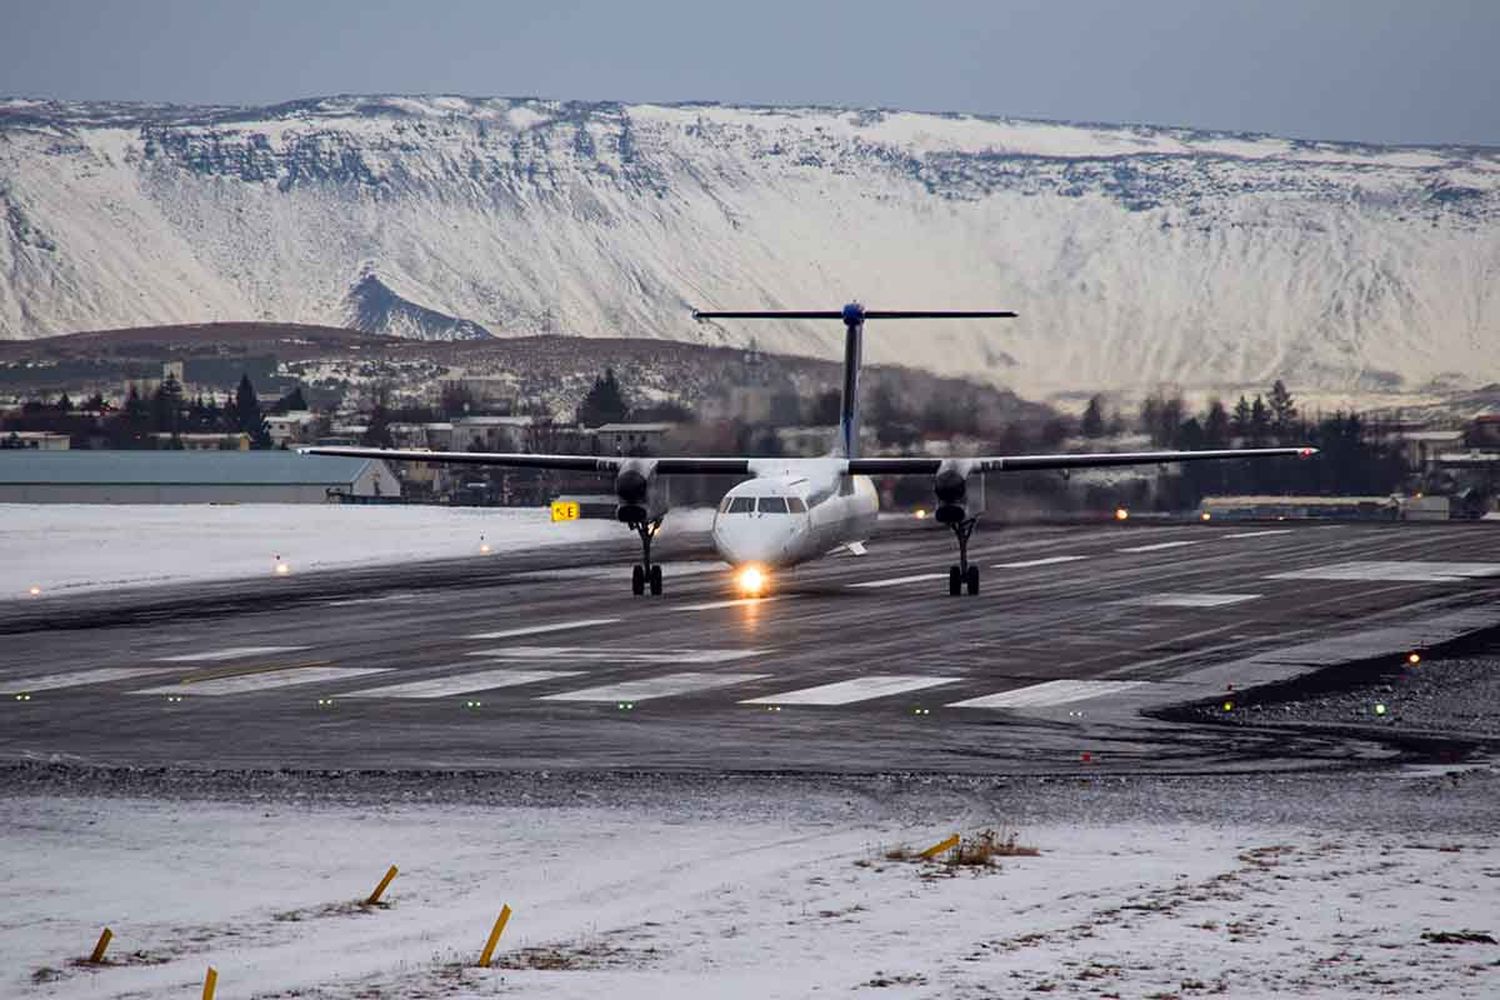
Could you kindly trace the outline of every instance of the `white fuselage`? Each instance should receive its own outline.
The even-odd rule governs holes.
[[[724,496],[716,512],[712,532],[713,544],[721,557],[735,567],[756,566],[766,569],[783,568],[816,559],[841,546],[869,539],[878,515],[878,496],[869,477],[844,475],[836,461],[815,459],[793,460],[766,460],[751,464],[757,477],[738,484]]]

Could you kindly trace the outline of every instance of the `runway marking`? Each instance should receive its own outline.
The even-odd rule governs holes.
[[[620,618],[597,618],[516,628],[500,631],[469,634],[466,638],[484,640],[493,640],[561,631],[586,627],[619,623]]]
[[[195,696],[220,696],[247,693],[318,682],[341,680],[386,671],[391,668],[358,668],[324,666],[285,669],[159,686],[130,692],[134,695],[167,694],[183,694]]]
[[[843,705],[957,682],[962,678],[919,675],[872,675],[860,678],[744,700],[740,704],[804,705]]]
[[[117,680],[135,678],[169,671],[175,668],[158,666],[154,667],[128,667],[106,668],[43,676],[0,682],[0,694],[28,693],[47,690],[106,683]]]
[[[767,597],[750,597],[729,599],[675,606],[672,610],[683,611],[701,611],[732,607],[766,604],[782,598],[774,596]]]
[[[523,671],[507,669],[494,669],[474,672],[457,676],[440,677],[348,692],[341,697],[372,698],[430,699],[471,692],[509,687],[580,675],[578,671]]]
[[[1083,560],[1089,557],[1081,555],[1063,555],[1006,563],[994,564],[993,569],[1019,569],[1066,563]]]
[[[1314,580],[1370,582],[1461,582],[1466,579],[1479,577],[1500,576],[1500,563],[1409,561],[1352,561],[1268,575],[1265,579],[1278,580]]]
[[[652,647],[513,646],[472,652],[465,655],[508,660],[536,660],[540,659],[627,664],[681,663],[708,664],[728,662],[760,655],[768,651],[760,648],[744,649],[684,649]]]
[[[1127,599],[1117,603],[1133,605],[1163,607],[1206,608],[1223,606],[1261,598],[1261,594],[1231,593],[1172,593],[1168,592],[1141,596]]]
[[[925,573],[893,578],[860,582],[847,585],[852,589],[867,588],[871,589],[888,587],[917,582],[943,579],[947,578],[948,573]]]
[[[761,674],[684,672],[657,677],[633,680],[619,683],[544,696],[536,700],[551,701],[604,702],[630,702],[669,697],[746,683],[762,679],[772,675]]]
[[[1242,539],[1285,534],[1292,533],[1295,529],[1268,529],[1266,530],[1261,530],[1228,534],[1221,536],[1226,539]]]
[[[1196,539],[1194,540],[1181,540],[1156,543],[1116,549],[1122,553],[1143,553],[1195,545],[1203,543],[1204,539]]]
[[[163,657],[158,657],[155,662],[197,662],[220,661],[262,655],[301,651],[311,647],[305,646],[246,646],[242,647],[233,647],[212,651]]]
[[[1145,681],[1100,681],[1058,680],[1032,685],[1014,690],[951,703],[945,707],[981,708],[986,709],[1047,707],[1117,694],[1150,683]]]

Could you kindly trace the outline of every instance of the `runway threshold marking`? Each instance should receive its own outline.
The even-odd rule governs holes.
[[[742,704],[798,705],[841,705],[899,694],[957,682],[962,678],[921,675],[872,675],[864,677],[744,700]]]
[[[442,677],[347,692],[341,697],[356,698],[432,699],[472,692],[516,686],[579,675],[580,671],[523,671],[507,669],[477,671],[457,676]]]
[[[175,669],[170,667],[130,667],[104,668],[26,678],[18,680],[0,682],[0,694],[26,693],[97,684],[158,674]]]
[[[776,596],[750,597],[718,600],[675,606],[672,610],[681,611],[703,611],[724,608],[766,604],[782,599]]]
[[[979,708],[983,709],[1047,707],[1118,694],[1150,683],[1145,681],[1104,681],[1058,680],[1028,686],[1018,689],[956,702],[945,706],[952,708]]]
[[[348,679],[365,675],[386,672],[391,668],[359,668],[328,666],[310,666],[286,668],[256,673],[214,678],[200,681],[158,686],[129,692],[134,695],[167,694],[186,694],[194,696],[220,696],[255,692],[318,682]]]
[[[1278,535],[1292,533],[1295,529],[1268,529],[1266,530],[1261,530],[1228,534],[1221,536],[1226,539],[1242,539]]]
[[[467,639],[493,640],[547,633],[618,623],[621,618],[596,618],[515,628],[499,631],[468,634]]]
[[[1192,540],[1181,540],[1164,542],[1121,548],[1115,550],[1122,553],[1143,553],[1196,545],[1202,543],[1205,539],[1196,539]]]
[[[852,589],[874,589],[895,586],[910,583],[942,579],[947,578],[948,574],[935,572],[884,579],[867,581],[849,584],[848,587]]]
[[[1174,593],[1168,592],[1134,597],[1123,600],[1117,603],[1128,605],[1158,607],[1209,608],[1230,605],[1260,598],[1262,594],[1236,593]]]
[[[468,656],[507,660],[546,660],[630,664],[671,663],[709,664],[728,662],[760,655],[768,651],[760,648],[744,649],[697,649],[594,646],[514,646],[470,652]]]
[[[548,701],[595,702],[629,702],[668,697],[742,684],[762,679],[772,675],[760,674],[684,672],[651,678],[644,678],[611,685],[600,686],[545,696],[537,700]]]
[[[207,662],[220,661],[264,655],[303,651],[311,647],[305,646],[241,646],[209,651],[156,658],[155,662],[171,663],[190,662]]]
[[[1500,576],[1500,563],[1413,561],[1351,561],[1267,575],[1266,580],[1312,580],[1366,582],[1458,582],[1477,577]]]
[[[1081,555],[1063,555],[997,564],[992,565],[996,569],[1020,569],[1067,563],[1077,561],[1084,560],[1089,557]]]

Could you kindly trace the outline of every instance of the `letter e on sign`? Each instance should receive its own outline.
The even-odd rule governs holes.
[[[580,516],[580,506],[577,502],[569,501],[552,501],[551,506],[551,518],[553,522],[578,520]]]

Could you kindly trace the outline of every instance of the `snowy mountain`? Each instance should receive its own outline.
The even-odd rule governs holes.
[[[1500,150],[1460,148],[1393,148],[1130,126],[1091,126],[904,112],[568,103],[517,99],[342,97],[255,108],[0,102],[0,337],[19,338],[131,325],[256,319],[344,325],[403,336],[448,339],[551,333],[737,343],[832,357],[842,337],[835,324],[697,325],[690,307],[835,307],[852,297],[880,307],[1015,307],[1023,316],[1010,323],[871,325],[867,356],[952,373],[971,371],[1031,392],[1179,384],[1189,387],[1260,385],[1279,375],[1301,387],[1348,391],[1482,384],[1500,376]]]

